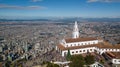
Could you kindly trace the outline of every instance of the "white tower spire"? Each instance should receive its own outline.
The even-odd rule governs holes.
[[[73,38],[79,38],[79,32],[77,22],[76,20],[75,23],[73,31]]]

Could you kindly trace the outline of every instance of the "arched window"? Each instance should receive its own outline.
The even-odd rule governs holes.
[[[83,52],[81,50],[78,52]]]
[[[72,53],[74,54],[74,50]]]
[[[75,52],[78,53],[78,51]]]
[[[92,49],[89,50],[92,51]]]

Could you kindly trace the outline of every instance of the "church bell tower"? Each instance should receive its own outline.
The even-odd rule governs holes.
[[[76,20],[75,23],[73,30],[73,38],[79,38],[79,32],[77,22]]]

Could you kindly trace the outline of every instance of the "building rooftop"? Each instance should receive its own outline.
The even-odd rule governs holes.
[[[97,40],[97,38],[90,37],[88,38],[75,38],[65,39],[66,43],[79,42],[86,41]]]
[[[114,56],[115,54],[116,59],[120,59],[120,52],[111,52]]]
[[[66,50],[71,49],[69,50],[76,49],[85,48],[89,47],[93,47],[104,48],[109,48],[107,49],[112,48],[110,49],[118,48],[119,50],[120,46],[120,45],[115,45],[115,46],[105,43],[100,44],[102,43],[97,44],[85,45],[77,46],[65,47],[61,44],[57,45],[59,49],[60,48],[62,50]]]

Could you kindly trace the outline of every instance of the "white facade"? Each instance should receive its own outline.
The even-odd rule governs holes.
[[[75,23],[73,31],[73,38],[79,38],[79,31],[77,23],[77,21],[75,21]]]
[[[40,48],[40,43],[36,43],[35,46],[35,50],[39,50]]]
[[[98,40],[91,40],[93,41],[88,41],[78,42],[66,43],[63,45],[66,47],[79,46],[87,45],[98,44]]]
[[[105,67],[103,65],[98,62],[94,62],[96,63],[90,65],[90,67]]]
[[[120,52],[120,47],[119,49],[111,48],[107,47],[109,48],[105,48],[94,46],[89,46],[82,48],[80,46],[91,45],[96,44],[100,45],[98,44],[104,41],[102,40],[95,39],[91,40],[84,41],[80,40],[82,41],[72,42],[68,42],[64,39],[60,41],[60,44],[65,48],[69,48],[67,49],[61,50],[60,48],[56,47],[56,50],[59,51],[62,56],[66,56],[68,52],[68,50],[70,50],[70,54],[73,55],[77,54],[81,54],[91,52],[89,53],[94,52],[96,52],[101,55],[102,53],[109,52]],[[76,21],[74,26],[73,33],[73,39],[74,39],[77,38],[75,39],[79,38],[79,32],[77,24],[77,23]],[[112,62],[114,64],[120,64],[120,59],[113,59]],[[74,49],[71,47],[79,47],[81,48],[74,48]],[[70,48],[72,49],[69,49]]]
[[[80,54],[91,52],[98,52],[96,53],[101,54],[107,52],[120,52],[120,49],[114,49],[108,48],[104,48],[92,47],[86,47],[88,48],[84,48],[74,49],[70,50],[71,55]],[[68,50],[63,50],[61,53],[62,56],[65,56],[67,54]]]
[[[70,50],[70,53],[71,55],[80,54],[91,52],[94,52],[95,47],[88,47],[90,48],[86,48],[76,49]],[[64,50],[66,51],[62,51],[62,56],[65,56],[67,54],[68,50]]]
[[[116,49],[108,48],[99,48],[98,53],[99,51],[99,55],[100,54],[107,52],[120,52],[120,49]]]
[[[4,51],[3,50],[2,46],[0,46],[0,52]]]
[[[120,64],[120,59],[112,59],[112,63],[115,64]]]

